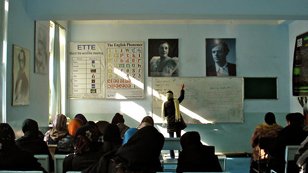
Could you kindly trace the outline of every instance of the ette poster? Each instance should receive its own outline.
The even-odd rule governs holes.
[[[73,42],[70,45],[70,54],[71,74],[70,85],[71,83],[70,92],[70,98],[94,98],[101,99],[99,98],[108,99],[139,99],[144,97],[144,43],[136,41],[117,41],[115,42],[103,42],[99,43]]]

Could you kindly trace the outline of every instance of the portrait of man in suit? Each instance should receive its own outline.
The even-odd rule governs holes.
[[[206,75],[209,76],[236,76],[235,49],[235,39],[206,39]]]

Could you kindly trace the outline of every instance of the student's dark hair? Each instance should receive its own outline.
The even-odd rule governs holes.
[[[275,116],[273,112],[269,112],[265,114],[265,119],[264,117],[265,122],[269,125],[275,124],[276,122]]]

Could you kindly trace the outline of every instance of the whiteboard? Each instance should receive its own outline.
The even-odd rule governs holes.
[[[152,110],[154,115],[161,116],[161,108],[162,104],[165,99],[165,93],[170,90],[174,92],[174,97],[178,98],[180,94],[181,85],[185,84],[185,97],[181,104],[180,110],[186,123],[191,124],[202,124],[207,123],[242,122],[244,121],[243,116],[243,77],[156,77],[152,79]]]

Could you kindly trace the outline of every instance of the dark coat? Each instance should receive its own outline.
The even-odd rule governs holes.
[[[4,150],[0,150],[0,170],[11,170],[28,171],[32,171],[36,170],[46,172],[41,166],[40,164],[34,156],[30,153],[23,150],[22,150],[14,144],[12,144],[12,145]]]
[[[165,101],[163,107],[164,105],[164,114],[166,118],[167,116],[167,131],[170,132],[175,132],[181,130],[176,124],[175,121],[175,109],[173,97],[172,99]],[[178,99],[179,103],[181,103],[184,99],[185,91],[183,90],[182,89],[180,95]]]
[[[113,159],[117,164],[121,164],[124,170],[129,171],[146,172],[146,173],[162,171],[162,167],[160,161],[160,155],[164,142],[164,137],[155,127],[151,126],[146,126],[137,131],[130,139],[129,141],[120,148]]]
[[[181,138],[181,142],[182,150],[179,154],[178,162],[176,172],[180,172],[178,173],[185,172],[220,172],[222,171],[218,158],[215,154],[215,150],[213,146],[207,146],[202,144],[200,140],[200,135],[196,132],[186,132]]]
[[[215,63],[212,64],[206,67],[206,75],[209,76],[217,76]],[[227,64],[229,75],[230,76],[236,76],[236,64],[228,63]]]

